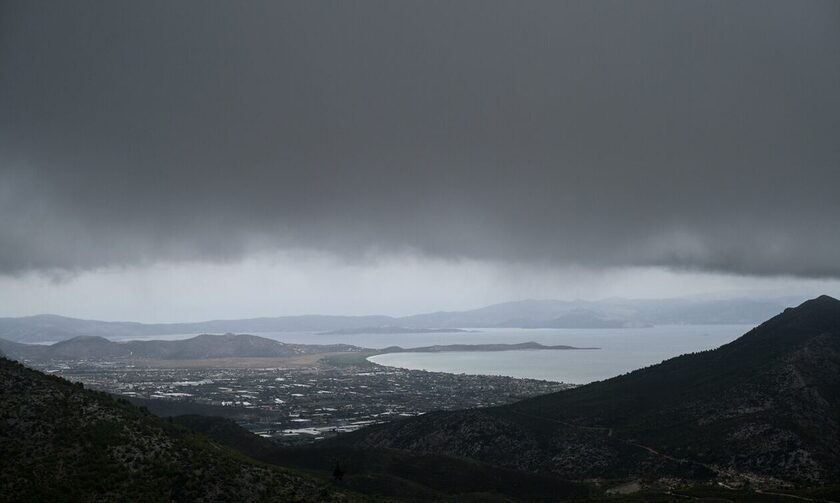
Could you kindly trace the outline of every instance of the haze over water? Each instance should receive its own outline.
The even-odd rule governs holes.
[[[382,365],[422,370],[472,374],[495,375],[552,380],[570,383],[583,384],[612,377],[686,353],[713,349],[734,340],[751,329],[752,325],[681,325],[631,329],[487,329],[480,333],[458,334],[457,343],[510,343],[534,341],[547,345],[568,345],[578,347],[598,347],[598,350],[540,350],[489,352],[393,353],[374,356],[369,360]],[[426,338],[426,344],[447,343],[446,337],[438,337],[439,341],[431,342]],[[417,336],[409,336],[413,345],[418,345]],[[456,338],[449,335],[448,343],[453,343]]]
[[[370,360],[381,365],[413,369],[457,373],[507,376],[551,380],[579,384],[605,379],[659,362],[682,354],[712,349],[732,341],[752,329],[753,325],[668,325],[640,328],[606,329],[542,329],[484,328],[462,333],[330,334],[306,332],[263,332],[254,334],[288,343],[315,344],[348,344],[378,349],[394,346],[406,348],[453,344],[484,344],[495,343],[512,344],[532,341],[547,345],[565,345],[577,347],[597,347],[597,350],[536,350],[493,352],[397,353],[373,356]],[[148,340],[173,340],[191,337],[198,334],[179,334],[132,338]]]

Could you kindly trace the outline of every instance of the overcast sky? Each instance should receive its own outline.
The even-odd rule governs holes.
[[[789,291],[840,294],[840,5],[835,1],[769,2],[428,1],[278,2],[26,2],[0,1],[0,316],[48,312],[111,319],[171,320],[323,312],[399,314],[528,297],[670,296],[679,294]]]

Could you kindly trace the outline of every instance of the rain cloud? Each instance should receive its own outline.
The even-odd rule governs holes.
[[[233,261],[269,250],[310,249],[346,257],[404,253],[517,263],[579,265],[590,267],[657,266],[752,275],[840,276],[840,10],[838,2],[624,2],[370,1],[348,2],[6,2],[0,11],[0,274],[184,261]]]

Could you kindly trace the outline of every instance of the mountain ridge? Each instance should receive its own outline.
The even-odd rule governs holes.
[[[342,344],[312,345],[304,344],[291,344],[248,334],[201,334],[187,339],[173,340],[144,340],[119,342],[110,340],[100,336],[79,336],[49,345],[24,344],[0,339],[0,348],[8,357],[32,360],[122,359],[192,360],[218,358],[228,358],[283,357],[334,352],[355,352],[368,350],[357,346]]]
[[[618,377],[500,407],[451,412],[437,412],[356,432],[334,441],[342,445],[386,447],[459,456],[518,469],[549,472],[571,479],[623,476],[705,478],[751,480],[768,485],[837,483],[840,479],[840,300],[821,297],[787,310],[720,348],[681,356]]]
[[[247,333],[295,331],[308,332],[353,331],[367,328],[400,327],[410,329],[485,328],[614,328],[669,324],[745,324],[758,323],[777,313],[791,302],[792,298],[711,300],[705,299],[676,298],[655,300],[637,299],[610,299],[598,301],[521,300],[501,303],[470,310],[437,312],[398,317],[380,315],[358,316],[306,315],[206,321],[201,322],[148,324],[133,322],[87,320],[48,314],[14,318],[0,318],[0,338],[16,342],[53,342],[81,335],[102,336],[119,339],[163,335],[240,332]]]
[[[572,350],[590,350],[599,348],[562,345],[544,345],[532,341],[512,344],[497,343],[485,344],[447,344],[405,348],[398,346],[390,346],[379,350],[344,344],[291,344],[249,334],[202,334],[191,338],[171,341],[164,340],[114,341],[98,336],[81,336],[47,345],[17,343],[0,339],[0,349],[8,358],[39,362],[58,360],[68,361],[93,360],[204,360],[218,358],[278,358],[320,354],[353,352],[373,355],[398,352],[423,353],[460,351]]]

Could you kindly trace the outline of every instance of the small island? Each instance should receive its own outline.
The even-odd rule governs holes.
[[[416,328],[393,326],[380,326],[376,327],[368,327],[340,329],[318,333],[318,335],[347,335],[370,334],[427,334],[450,333],[471,333],[476,331],[456,328]]]
[[[439,345],[411,348],[403,348],[399,346],[393,346],[385,348],[379,351],[378,354],[393,353],[426,353],[449,352],[487,352],[506,351],[529,350],[595,350],[601,348],[593,347],[577,347],[565,345],[545,345],[531,341],[530,342],[511,344],[461,344]]]

